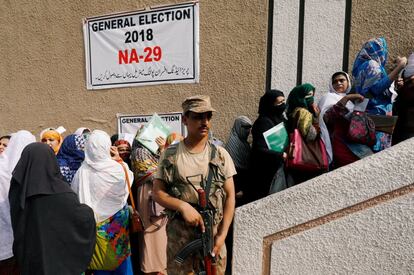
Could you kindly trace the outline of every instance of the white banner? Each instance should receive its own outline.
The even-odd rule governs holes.
[[[85,19],[83,25],[84,33],[86,64],[86,80],[88,89],[103,89],[119,87],[136,86],[166,83],[194,83],[199,82],[199,9],[198,3],[191,3],[173,5],[166,7],[89,18]]]
[[[135,135],[140,126],[144,125],[150,121],[152,115],[129,115],[117,114],[118,128],[118,134],[130,134]],[[175,112],[177,113],[158,114],[161,118],[170,128],[171,132],[175,132],[180,134],[185,137],[186,135],[186,129],[182,122],[182,112]]]

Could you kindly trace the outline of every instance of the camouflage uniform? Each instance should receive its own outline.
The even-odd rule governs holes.
[[[180,274],[197,274],[199,270],[200,264],[203,260],[201,253],[188,257],[182,265],[177,264],[174,260],[175,255],[187,244],[196,239],[199,235],[199,228],[187,225],[184,220],[178,212],[167,210],[169,217],[169,221],[167,226],[168,244],[167,249],[168,265],[167,269],[169,275]],[[176,156],[178,144],[175,144],[167,149],[164,153],[164,157],[161,162],[159,168],[160,179],[165,183],[167,193],[172,196],[194,205],[198,204],[198,195],[193,186],[180,176],[176,164]],[[223,188],[226,178],[223,172],[224,164],[224,157],[220,151],[215,148],[216,152],[215,157],[210,160],[209,164],[212,170],[213,174],[210,190],[209,200],[215,211],[214,218],[214,236],[217,232],[218,226],[223,218],[223,211],[226,194]],[[226,265],[226,249],[224,244],[218,256],[217,254],[217,274],[224,274]],[[211,152],[213,144],[208,143]],[[202,186],[205,186],[206,179],[205,177],[204,182]]]

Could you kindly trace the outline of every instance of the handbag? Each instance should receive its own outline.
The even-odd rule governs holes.
[[[288,187],[284,170],[284,165],[280,165],[280,166],[276,172],[272,180],[269,191],[269,195],[283,190],[287,188]]]
[[[88,267],[89,270],[101,270],[112,271],[119,267],[120,264],[112,248],[113,244],[109,240],[102,236],[98,233],[96,236],[96,241],[93,255],[89,264]]]
[[[350,123],[347,134],[348,141],[356,143],[363,144],[370,146],[373,146],[376,142],[375,128],[375,124],[371,118],[364,112],[354,111],[351,116]]]
[[[287,167],[298,171],[309,172],[328,171],[329,163],[325,146],[321,138],[319,137],[313,141],[305,141],[302,136],[299,130],[295,128],[293,133],[290,134],[290,143],[289,147],[287,163]]]
[[[134,200],[131,189],[131,186],[128,174],[126,169],[124,165],[121,163],[121,167],[122,166],[125,173],[126,181],[129,191],[130,199],[132,206],[130,213],[130,223],[129,225],[130,233],[144,232],[144,226],[141,218],[135,206]]]
[[[366,115],[374,122],[375,126],[375,131],[378,131],[387,133],[392,135],[394,131],[398,118],[398,116],[377,115],[368,114]]]
[[[93,254],[88,267],[89,270],[97,270],[112,271],[118,268],[122,263],[127,256],[121,257],[117,254],[117,249],[118,242],[122,242],[122,236],[115,236],[112,231],[120,227],[119,223],[120,221],[116,218],[111,217],[101,222],[96,225],[96,241]],[[126,217],[129,211],[127,207],[125,207],[118,212],[113,216],[118,216],[118,215]],[[121,230],[120,233],[125,235],[125,230],[124,233],[123,234]]]

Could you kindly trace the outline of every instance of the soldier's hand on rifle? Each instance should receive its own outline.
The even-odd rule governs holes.
[[[225,241],[225,235],[224,237],[221,235],[217,234],[215,238],[213,252],[215,256],[219,255],[222,247],[224,245]]]
[[[183,202],[179,207],[179,211],[186,222],[187,223],[192,226],[200,226],[200,228],[201,232],[205,232],[205,228],[204,223],[202,217],[198,211],[189,204],[187,202]]]

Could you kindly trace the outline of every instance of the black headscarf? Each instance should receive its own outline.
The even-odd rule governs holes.
[[[262,116],[266,116],[270,118],[276,123],[282,121],[283,113],[285,109],[286,105],[282,104],[278,106],[274,106],[274,103],[277,97],[281,96],[285,97],[284,96],[283,92],[273,89],[275,90],[270,90],[263,95],[260,99],[259,104],[259,108],[258,113]]]
[[[280,96],[284,96],[283,92],[276,90],[270,90],[263,95],[260,99],[259,106],[259,116],[254,123],[252,129],[252,135],[253,139],[250,166],[251,164],[251,170],[250,174],[253,178],[249,180],[256,184],[248,184],[245,189],[247,198],[245,199],[248,201],[259,199],[267,195],[269,191],[271,181],[279,167],[283,164],[283,153],[277,152],[269,149],[263,135],[264,132],[285,121],[283,114],[286,106],[285,102],[275,107],[274,105],[276,98]]]
[[[32,143],[23,150],[21,157],[13,172],[9,194],[11,217],[14,236],[13,251],[23,274],[79,274],[87,268],[93,253],[95,242],[95,230],[96,226],[92,209],[85,205],[80,203],[76,195],[62,177],[54,153],[48,145],[40,143]]]
[[[52,152],[50,146],[42,143],[34,143],[29,147],[28,145],[23,151],[21,157],[13,172],[13,178],[20,186],[20,191],[19,202],[21,209],[25,209],[25,203],[27,198],[37,195],[48,195],[62,193],[72,193],[73,191],[63,179],[55,155],[48,152]]]

